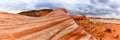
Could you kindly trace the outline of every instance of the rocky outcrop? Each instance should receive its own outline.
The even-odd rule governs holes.
[[[36,10],[26,11],[18,13],[19,14],[29,16],[34,17],[38,17],[43,16],[53,11],[52,9],[43,9],[41,10]]]
[[[4,13],[0,13],[0,40],[95,40],[96,38],[88,33],[80,27],[82,27],[83,26],[79,26],[73,19],[74,18],[72,18],[62,9],[57,9],[41,17],[33,17],[27,16],[16,14],[10,14]]]
[[[44,16],[49,13],[53,11],[53,9],[40,9],[42,10],[37,10],[25,11],[18,13],[18,14],[27,16],[36,17],[40,17]],[[65,13],[67,13],[66,9],[62,8],[58,8],[58,9],[62,9]]]

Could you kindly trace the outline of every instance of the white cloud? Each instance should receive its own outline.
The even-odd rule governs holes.
[[[114,15],[119,16],[120,16],[120,15],[116,15],[116,14],[120,14],[120,7],[119,3],[120,5],[120,0],[0,0],[0,10],[3,11],[7,11],[14,12],[12,11],[16,12],[15,11],[17,12],[26,10],[39,9],[48,8],[46,9],[53,8],[65,8],[70,12],[79,14],[83,13],[87,15],[96,16],[100,15],[101,16],[106,15],[114,17],[116,16]]]

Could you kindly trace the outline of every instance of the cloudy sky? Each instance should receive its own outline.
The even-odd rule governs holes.
[[[120,0],[0,0],[0,11],[3,11],[14,12],[12,13],[17,12],[28,10],[37,10],[46,8],[47,9],[63,8],[66,8],[69,13],[78,14],[79,15],[83,14],[89,16],[94,16],[103,17],[107,17],[120,18]]]

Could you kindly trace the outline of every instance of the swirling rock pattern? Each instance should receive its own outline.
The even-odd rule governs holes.
[[[80,26],[76,23],[74,19],[67,14],[66,13],[64,9],[57,9],[49,13],[44,15],[45,16],[37,17],[33,17],[27,16],[16,14],[2,13],[4,12],[0,13],[0,40],[96,40],[96,38],[88,33],[84,30],[83,31],[82,26]]]

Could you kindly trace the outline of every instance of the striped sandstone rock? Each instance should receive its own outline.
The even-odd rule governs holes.
[[[63,9],[57,9],[49,13],[44,16],[40,17],[32,17],[16,14],[0,13],[0,40],[96,40],[96,38],[95,38],[82,29],[80,25],[79,27],[78,25],[71,17],[67,15]]]

